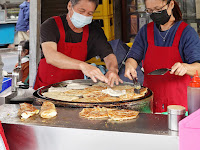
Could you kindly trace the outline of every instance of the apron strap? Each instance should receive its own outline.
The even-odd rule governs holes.
[[[173,43],[173,46],[178,47],[179,45],[180,39],[182,35],[183,30],[188,26],[188,24],[184,22],[181,22],[181,23],[178,28],[175,35]]]
[[[54,18],[58,27],[60,35],[60,40],[58,41],[65,41],[65,32],[64,28],[63,23],[60,16],[55,16],[52,18]]]
[[[89,35],[89,26],[87,25],[83,27],[83,33],[82,42],[83,42],[87,43]]]
[[[147,27],[147,42],[150,44],[155,45],[154,42],[154,22],[152,22],[148,24]]]

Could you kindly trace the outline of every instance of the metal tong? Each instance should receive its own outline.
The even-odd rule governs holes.
[[[140,94],[141,85],[140,84],[137,80],[137,78],[133,78],[132,76],[134,87],[134,91],[136,94]],[[120,66],[119,67],[119,72],[120,72],[123,65],[125,65],[125,61],[128,55],[130,51],[129,49],[129,52],[127,52],[126,56],[124,58]]]

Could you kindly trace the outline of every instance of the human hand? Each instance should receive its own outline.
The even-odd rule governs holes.
[[[137,78],[137,73],[135,69],[131,64],[132,63],[126,63],[125,67],[125,71],[124,76],[130,79],[131,80],[133,80],[133,78]]]
[[[119,81],[120,83],[124,83],[123,82],[120,78],[116,72],[109,70],[106,74],[105,76],[108,80],[108,85],[112,87],[113,87],[114,83],[117,85],[119,85]]]
[[[108,80],[103,74],[97,67],[91,65],[84,62],[83,61],[80,65],[81,70],[83,73],[84,74],[89,77],[95,82],[97,82],[97,78],[98,79],[103,82],[108,83]]]
[[[184,63],[182,63],[178,62],[174,64],[171,68],[170,74],[174,74],[180,76],[184,76],[187,72],[186,64]]]
[[[31,32],[29,31],[31,30],[27,30],[27,33]]]

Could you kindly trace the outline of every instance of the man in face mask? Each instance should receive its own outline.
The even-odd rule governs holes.
[[[42,58],[39,65],[35,86],[34,88],[36,89],[42,86],[46,86],[48,85],[66,80],[83,79],[83,74],[89,77],[96,83],[98,78],[99,80],[107,83],[111,86],[113,86],[115,82],[117,84],[122,81],[118,75],[118,66],[116,57],[113,53],[112,49],[107,40],[103,31],[99,26],[92,22],[93,14],[95,10],[98,5],[98,0],[70,0],[67,7],[68,11],[67,15],[58,16],[50,18],[43,23],[41,27],[41,42],[43,54]],[[84,62],[95,56],[100,56],[105,62],[108,71],[105,76],[101,72],[98,68],[97,68]]]
[[[145,0],[146,10],[147,14],[149,14],[153,22],[143,26],[136,37],[132,47],[129,54],[126,64],[125,76],[130,79],[137,76],[136,71],[137,66],[143,59],[144,77],[144,85],[152,90],[154,94],[153,109],[154,112],[163,112],[167,111],[167,105],[181,105],[187,107],[187,87],[191,79],[190,76],[194,76],[197,69],[200,73],[200,42],[198,34],[196,33],[194,29],[184,22],[182,20],[182,14],[178,5],[175,0]],[[149,73],[157,69],[161,69],[162,68],[171,68],[171,71],[163,75],[149,75]]]

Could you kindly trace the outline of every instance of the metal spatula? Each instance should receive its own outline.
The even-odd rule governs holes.
[[[134,91],[136,94],[140,94],[141,85],[140,84],[137,80],[137,78],[133,78],[132,76],[133,80],[134,87]]]
[[[163,75],[169,71],[171,71],[171,69],[167,68],[160,68],[162,69],[158,69],[153,71],[148,74],[149,75]]]

